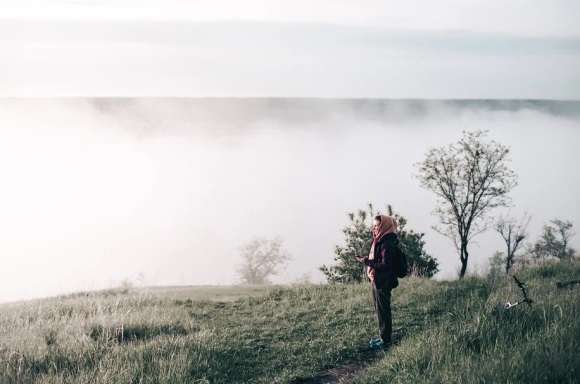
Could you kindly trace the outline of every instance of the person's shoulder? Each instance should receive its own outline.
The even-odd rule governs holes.
[[[378,246],[385,249],[390,249],[395,246],[396,242],[397,242],[397,238],[396,234],[392,233],[386,235],[379,241]]]
[[[393,243],[397,242],[398,238],[396,234],[394,233],[390,233],[386,235],[381,239],[380,243]]]

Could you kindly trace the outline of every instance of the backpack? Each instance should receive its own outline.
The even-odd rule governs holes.
[[[408,272],[408,268],[409,268],[406,254],[403,251],[399,246],[399,241],[397,240],[394,245],[395,245],[395,256],[392,265],[392,269],[397,277],[400,278],[407,276]]]

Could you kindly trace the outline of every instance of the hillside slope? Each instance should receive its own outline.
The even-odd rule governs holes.
[[[263,293],[235,299],[208,300],[199,290],[180,294],[178,299],[157,293],[111,291],[84,293],[0,307],[0,383],[26,382],[77,383],[309,383],[329,370],[347,366],[359,367],[353,379],[355,383],[478,382],[579,382],[580,324],[580,285],[557,290],[555,282],[579,279],[580,263],[545,264],[519,272],[518,277],[527,283],[533,303],[504,310],[501,303],[519,300],[521,292],[508,277],[492,285],[480,278],[471,277],[458,281],[439,281],[407,277],[393,293],[394,335],[397,344],[387,352],[369,351],[368,340],[376,335],[369,285],[316,285],[285,287],[265,287]]]

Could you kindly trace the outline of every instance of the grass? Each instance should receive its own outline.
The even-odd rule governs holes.
[[[193,298],[198,301],[201,300],[218,301],[229,302],[244,298],[259,296],[263,295],[267,290],[272,288],[272,286],[266,285],[238,285],[240,286],[233,285],[231,286],[176,286],[154,287],[142,288],[134,290],[137,293],[144,295],[150,294],[156,296],[160,296],[173,299],[192,300]]]
[[[580,263],[542,265],[517,273],[527,284],[534,303],[530,309],[526,304],[505,311],[500,304],[520,299],[520,291],[507,277],[492,284],[472,276],[459,281],[438,281],[407,277],[393,293],[394,334],[399,343],[388,352],[369,353],[368,340],[377,335],[369,285],[308,285],[288,287],[196,287],[82,293],[0,307],[0,383],[305,383],[327,370],[363,360],[369,365],[353,378],[354,383],[445,383],[452,382],[481,383],[536,382],[571,383],[580,381],[580,324],[580,286],[557,290],[555,282],[577,279],[580,274]]]
[[[358,377],[354,383],[450,383],[576,383],[580,381],[580,328],[578,321],[580,314],[580,287],[561,290],[556,289],[556,281],[577,279],[580,274],[580,263],[549,263],[517,274],[528,285],[530,294],[534,302],[531,308],[524,304],[505,311],[500,305],[506,301],[516,301],[521,298],[521,293],[508,277],[491,286],[486,286],[483,280],[474,278],[444,284],[452,287],[447,293],[446,303],[438,307],[445,309],[437,324],[405,339],[388,358],[382,359]]]

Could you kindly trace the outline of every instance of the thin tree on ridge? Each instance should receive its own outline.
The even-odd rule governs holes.
[[[438,198],[438,204],[433,212],[439,219],[441,225],[433,227],[436,231],[452,240],[459,254],[461,263],[460,278],[464,276],[467,268],[469,256],[468,247],[470,240],[487,229],[491,219],[487,214],[496,207],[507,207],[511,201],[507,194],[517,183],[515,173],[507,167],[509,148],[494,141],[486,141],[487,131],[464,132],[462,140],[449,146],[429,149],[423,162],[416,164],[419,172],[417,177],[423,187],[435,193]]]
[[[523,241],[528,237],[527,227],[531,221],[531,217],[526,212],[518,224],[514,217],[500,217],[495,226],[496,231],[502,235],[507,247],[507,251],[505,261],[505,272],[507,275],[516,260],[515,255],[516,251],[523,245]]]

